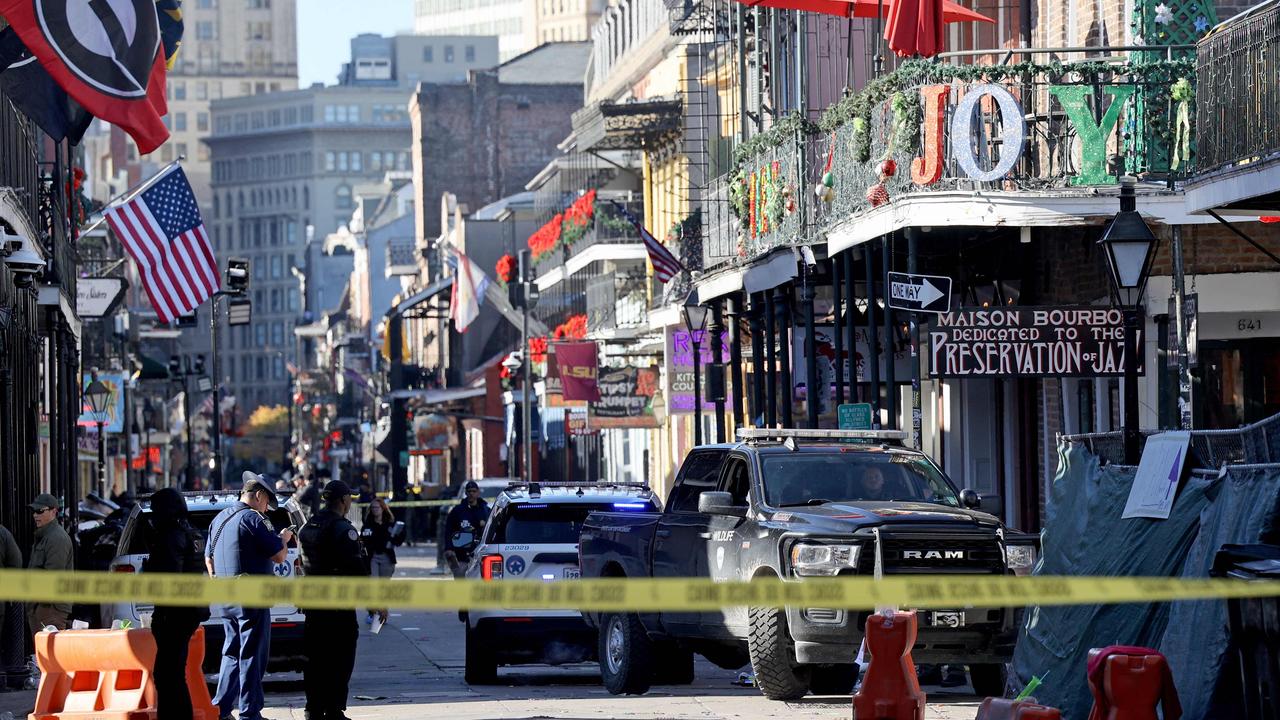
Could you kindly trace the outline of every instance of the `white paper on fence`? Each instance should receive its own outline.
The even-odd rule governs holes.
[[[1145,518],[1168,519],[1175,499],[1189,447],[1190,431],[1172,431],[1150,436],[1147,440],[1123,514],[1121,518]]]

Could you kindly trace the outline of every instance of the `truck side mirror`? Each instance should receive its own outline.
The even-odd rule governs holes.
[[[747,505],[735,505],[731,493],[720,491],[704,491],[699,495],[698,506],[698,511],[705,514],[738,517],[745,517],[748,510]]]
[[[966,488],[960,491],[960,500],[963,506],[970,509],[978,509],[982,500],[978,493],[971,489]]]

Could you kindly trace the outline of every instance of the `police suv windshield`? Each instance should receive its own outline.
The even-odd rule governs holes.
[[[774,507],[818,505],[830,502],[879,502],[902,501],[931,503],[957,507],[961,504],[953,488],[931,462],[922,456],[887,452],[846,452],[769,454],[762,457],[763,481],[767,504]]]

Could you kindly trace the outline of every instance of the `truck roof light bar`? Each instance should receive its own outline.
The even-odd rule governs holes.
[[[907,431],[898,430],[782,429],[755,428],[739,428],[736,435],[740,440],[753,441],[767,440],[782,441],[789,439],[806,440],[844,440],[855,439],[889,441],[904,441],[908,436]]]
[[[567,482],[563,481],[543,482],[536,481],[531,483],[515,482],[509,484],[506,489],[510,490],[536,486],[540,489],[545,488],[627,488],[650,490],[647,484],[635,482],[611,482],[607,481],[593,482]]]

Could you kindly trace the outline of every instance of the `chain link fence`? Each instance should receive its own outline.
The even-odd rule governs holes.
[[[1215,469],[1228,465],[1280,464],[1280,413],[1256,423],[1232,430],[1205,430],[1191,431],[1191,458],[1196,468]],[[1096,456],[1108,463],[1122,464],[1124,460],[1123,432],[1116,432],[1066,435],[1060,439],[1065,442],[1083,444]],[[1158,431],[1143,431],[1141,445],[1145,447],[1146,438]]]

